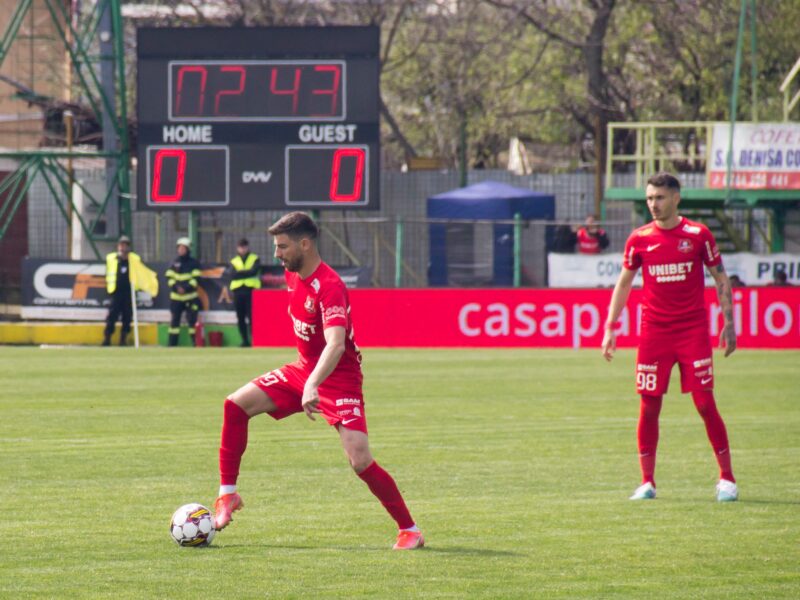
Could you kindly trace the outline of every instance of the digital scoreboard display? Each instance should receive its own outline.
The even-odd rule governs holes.
[[[284,27],[276,28],[140,28],[137,33],[138,209],[216,209],[246,210],[302,208],[377,209],[379,205],[379,28],[373,27]]]

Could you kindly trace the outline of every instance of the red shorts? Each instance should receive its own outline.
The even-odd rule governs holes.
[[[305,383],[311,373],[294,364],[290,364],[269,372],[251,381],[265,392],[278,409],[268,414],[277,420],[303,411],[301,402]],[[363,394],[359,385],[347,388],[338,384],[324,382],[319,388],[320,401],[318,407],[326,421],[332,426],[342,425],[347,428],[367,433]]]
[[[668,328],[644,324],[637,356],[636,373],[636,384],[637,394],[662,395],[667,392],[673,365],[678,362],[681,373],[681,389],[683,393],[713,389],[713,374],[712,349],[707,324],[703,322]]]

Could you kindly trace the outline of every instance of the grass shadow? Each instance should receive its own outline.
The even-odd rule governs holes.
[[[481,556],[488,557],[528,557],[528,554],[518,552],[499,550],[494,550],[482,548],[469,548],[457,546],[426,546],[421,550],[427,553],[455,554]]]
[[[766,499],[748,498],[743,499],[739,499],[736,503],[745,504],[756,504],[779,505],[800,505],[800,500],[776,500]]]
[[[323,549],[318,546],[308,545],[272,543],[226,543],[222,545],[214,545],[203,548],[206,550],[213,550],[229,548],[262,548],[287,551],[311,551],[318,552],[322,551],[357,552],[385,552],[389,549],[385,546],[376,547],[362,546],[330,546]],[[425,546],[420,551],[425,553],[442,554],[454,554],[489,557],[528,557],[528,554],[510,551],[485,549],[486,548],[471,548],[456,546]]]
[[[357,551],[364,552],[374,552],[385,551],[387,547],[347,546],[328,546],[324,548],[314,545],[285,544],[275,543],[226,543],[218,547],[222,549],[227,548],[262,548],[275,550],[292,551],[303,551],[326,552],[334,551],[347,552],[353,552]]]

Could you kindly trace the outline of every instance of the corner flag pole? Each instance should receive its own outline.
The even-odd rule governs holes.
[[[132,314],[133,317],[134,331],[135,348],[138,349],[139,345],[138,315],[136,297],[135,285],[132,281],[130,286],[131,290]],[[128,275],[131,275],[130,270]]]

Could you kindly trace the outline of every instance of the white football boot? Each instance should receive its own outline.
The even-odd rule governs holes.
[[[730,502],[738,500],[738,488],[736,483],[721,478],[716,487],[717,497],[717,502]]]
[[[656,498],[656,489],[651,482],[646,482],[648,483],[643,484],[636,489],[633,494],[629,499],[632,500],[650,500]]]

